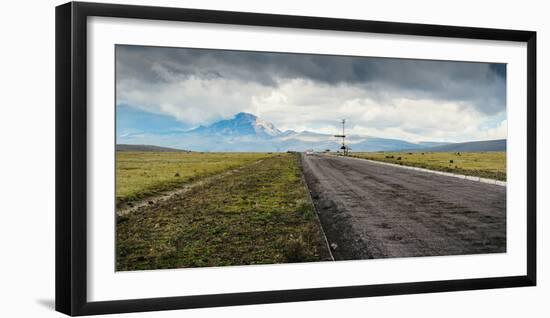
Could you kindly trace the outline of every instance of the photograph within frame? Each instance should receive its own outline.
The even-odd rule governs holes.
[[[506,64],[495,63],[249,51],[128,45],[116,45],[116,131],[117,271],[139,270],[406,257],[506,253]]]
[[[359,297],[365,297],[528,286],[536,286],[536,32],[529,31],[374,21],[206,10],[109,4],[70,2],[56,7],[56,310],[71,315],[84,315],[193,308]],[[88,151],[87,112],[89,108],[86,89],[88,56],[86,43],[89,38],[87,20],[92,17],[104,17],[130,19],[243,25],[257,27],[274,27],[316,30],[332,30],[408,36],[427,36],[437,40],[446,38],[492,40],[521,43],[526,45],[526,129],[522,131],[526,138],[527,150],[524,154],[526,161],[525,194],[527,201],[523,209],[526,214],[525,238],[526,242],[525,270],[514,274],[500,274],[496,277],[481,276],[474,278],[443,278],[427,281],[406,281],[376,284],[360,283],[351,286],[320,288],[299,287],[295,289],[275,290],[264,289],[256,292],[237,292],[206,294],[199,291],[191,296],[184,294],[167,296],[152,295],[136,299],[130,296],[112,297],[93,301],[87,296],[91,282],[86,274],[90,268],[87,252],[91,240],[87,213]]]

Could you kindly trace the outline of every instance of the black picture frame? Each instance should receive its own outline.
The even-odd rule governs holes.
[[[485,289],[536,285],[536,32],[511,30],[341,19],[329,18],[219,11],[160,7],[71,2],[56,7],[56,223],[56,310],[69,315],[84,315],[193,308],[330,299]],[[92,16],[157,20],[181,21],[258,26],[362,32],[389,34],[525,42],[527,46],[527,252],[527,274],[523,276],[450,280],[372,285],[237,293],[91,302],[87,302],[87,221],[86,216],[87,194],[87,73],[87,18]]]

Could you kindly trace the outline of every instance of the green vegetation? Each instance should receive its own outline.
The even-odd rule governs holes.
[[[117,216],[116,244],[117,270],[142,270],[151,269],[277,263],[327,260],[328,252],[323,242],[319,226],[303,180],[297,154],[276,154],[259,163],[251,163],[212,182],[206,182],[193,188],[188,192],[157,204],[144,207],[123,216]],[[229,156],[240,156],[232,154],[225,154]]]
[[[375,153],[355,153],[351,155],[355,157],[392,163],[454,173],[494,179],[506,181],[506,152],[416,152],[412,153],[404,152],[377,152]]]
[[[117,204],[131,201],[171,189],[175,186],[194,181],[262,159],[267,158],[274,155],[262,153],[200,153],[192,152],[188,153],[182,152],[116,152],[116,198]]]

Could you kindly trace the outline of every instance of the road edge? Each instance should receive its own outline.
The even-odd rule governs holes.
[[[301,179],[306,189],[307,195],[309,201],[313,207],[315,216],[322,235],[328,251],[330,257],[332,261],[336,261],[332,253],[332,250],[325,232],[322,225],[319,215],[319,212],[311,196],[311,192],[307,183],[305,179],[303,168],[303,157],[302,159],[303,154],[302,153],[298,153],[299,159],[299,165],[301,172]]]

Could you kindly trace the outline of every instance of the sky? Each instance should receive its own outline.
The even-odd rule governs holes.
[[[117,125],[123,125],[125,131],[155,132],[165,128],[185,130],[231,118],[239,112],[248,112],[272,123],[280,130],[310,131],[332,134],[338,131],[341,119],[346,118],[348,133],[353,134],[417,141],[435,141],[456,142],[506,138],[506,64],[484,63],[303,54],[116,45],[116,104],[129,120],[117,119]]]

